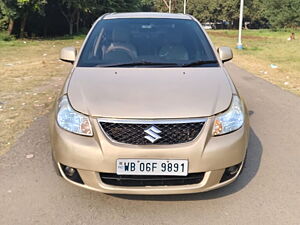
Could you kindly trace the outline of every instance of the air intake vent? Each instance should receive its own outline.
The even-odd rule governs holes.
[[[201,131],[206,121],[193,121],[189,122],[185,120],[179,122],[175,120],[173,121],[135,121],[131,121],[126,123],[126,121],[109,122],[107,121],[99,121],[100,125],[107,136],[112,140],[121,143],[137,145],[149,145],[153,144],[160,145],[166,145],[186,143],[191,141],[195,139]]]

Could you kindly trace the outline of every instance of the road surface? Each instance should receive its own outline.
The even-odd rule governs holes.
[[[300,224],[300,98],[248,73],[229,63],[227,66],[238,89],[247,102],[250,113],[251,129],[251,134],[246,166],[243,173],[236,182],[224,188],[206,193],[174,196],[124,196],[108,195],[81,189],[66,182],[56,175],[52,166],[49,141],[47,116],[38,119],[32,125],[18,140],[11,150],[0,158],[0,225],[35,224],[131,224],[235,224]],[[25,157],[29,154],[35,155],[30,160]]]

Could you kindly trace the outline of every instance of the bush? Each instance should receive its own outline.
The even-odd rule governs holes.
[[[0,41],[11,41],[15,40],[15,36],[7,34],[6,32],[0,32]]]

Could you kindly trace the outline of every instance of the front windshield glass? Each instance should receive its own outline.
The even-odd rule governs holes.
[[[219,66],[214,53],[206,37],[196,22],[192,20],[159,18],[132,18],[128,19],[111,19],[99,21],[93,30],[85,45],[78,63],[78,67],[82,67],[131,66],[149,66],[153,67],[176,66],[206,66],[215,67]]]

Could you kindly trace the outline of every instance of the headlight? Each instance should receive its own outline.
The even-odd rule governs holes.
[[[237,130],[243,125],[244,121],[244,108],[242,103],[238,96],[234,95],[232,99],[231,105],[229,109],[227,111],[216,116],[214,123],[213,131],[213,135],[215,136],[224,134]]]
[[[72,109],[71,105],[69,103],[67,96],[63,96],[60,100],[58,108],[57,118],[57,122],[60,127],[66,130],[77,134],[89,136],[92,136],[93,134],[90,122],[88,117],[80,113],[79,113]]]

